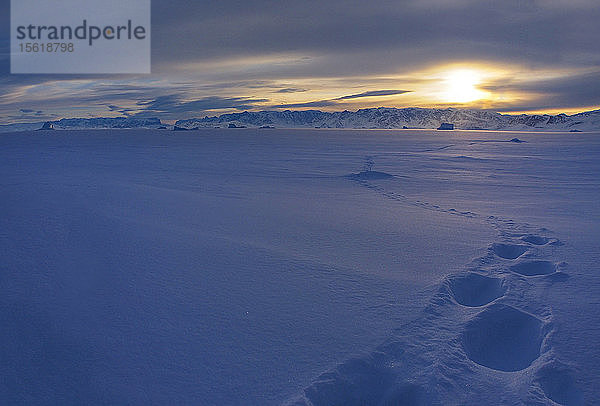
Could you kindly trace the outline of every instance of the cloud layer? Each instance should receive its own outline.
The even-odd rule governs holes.
[[[532,110],[570,110],[600,105],[599,79],[600,53],[600,8],[595,0],[508,0],[493,2],[474,0],[377,0],[373,2],[261,0],[249,2],[234,0],[191,2],[187,0],[152,0],[152,45],[153,74],[149,76],[75,76],[9,75],[9,0],[0,1],[0,122],[21,116],[28,120],[37,110],[60,116],[105,115],[155,115],[164,118],[183,118],[204,113],[269,108],[356,108],[372,106],[441,105],[422,84],[429,80],[433,87],[442,83],[424,73],[434,68],[454,64],[485,64],[502,72],[479,86],[494,94],[511,96],[495,98],[480,106],[503,111]]]

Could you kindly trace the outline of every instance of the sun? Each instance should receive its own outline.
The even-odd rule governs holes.
[[[484,98],[486,97],[486,93],[477,87],[481,82],[481,74],[475,70],[463,69],[453,70],[444,75],[444,86],[443,97],[446,102],[455,103],[467,103]]]

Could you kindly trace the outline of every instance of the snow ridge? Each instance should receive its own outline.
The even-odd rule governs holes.
[[[600,129],[600,110],[570,115],[563,114],[553,115],[508,115],[483,110],[407,108],[400,109],[380,107],[355,111],[325,112],[317,110],[295,111],[267,111],[234,113],[211,117],[197,118],[177,121],[176,126],[187,128],[226,127],[230,124],[251,127],[273,126],[283,128],[342,128],[365,129],[400,129],[404,128],[427,129],[436,129],[443,123],[453,123],[456,129],[471,130],[518,130],[591,131]]]
[[[75,129],[98,128],[117,128],[121,129],[126,128],[157,128],[162,125],[160,119],[156,118],[148,118],[144,119],[140,118],[132,118],[118,117],[116,118],[91,118],[87,119],[81,118],[77,118],[63,119],[51,122],[56,129]]]
[[[163,126],[159,118],[139,118],[117,117],[115,118],[76,118],[62,119],[54,121],[31,123],[17,123],[4,125],[0,125],[0,132],[25,131],[37,130],[50,125],[55,129],[59,129],[63,130],[70,129],[131,129],[135,128],[142,129],[156,129]]]
[[[319,110],[242,112],[209,117],[178,120],[174,126],[179,129],[216,128],[338,128],[361,129],[437,129],[443,123],[453,124],[455,129],[470,130],[557,131],[600,131],[600,110],[591,111],[570,115],[563,114],[553,115],[508,115],[490,111],[461,109],[395,108],[378,107],[354,111],[324,112]],[[143,118],[127,117],[101,118],[70,118],[47,122],[57,129],[130,129],[134,128],[155,129],[167,129],[159,118]],[[21,131],[41,129],[45,122],[36,123],[19,123],[0,125],[0,132]]]

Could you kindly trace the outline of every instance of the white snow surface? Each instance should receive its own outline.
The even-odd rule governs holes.
[[[149,130],[101,130],[6,133],[0,138],[0,396],[4,404],[399,405],[579,405],[600,403],[600,320],[600,249],[600,134],[393,130],[233,130],[206,129],[192,132]]]

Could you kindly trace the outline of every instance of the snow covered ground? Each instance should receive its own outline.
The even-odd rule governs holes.
[[[600,403],[600,320],[600,248],[600,134],[401,130],[205,130],[190,132],[147,130],[39,131],[0,135],[0,398],[4,404],[411,405],[552,404],[575,405]]]

